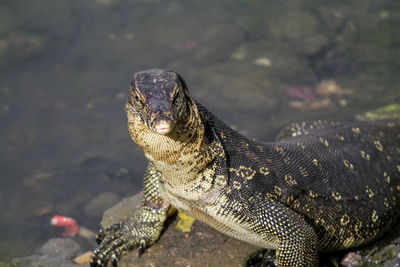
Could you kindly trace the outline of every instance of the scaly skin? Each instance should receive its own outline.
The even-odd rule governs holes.
[[[141,251],[158,239],[170,205],[212,226],[225,234],[261,247],[275,249],[278,266],[318,266],[318,250],[337,250],[362,245],[375,239],[394,224],[399,215],[400,195],[400,120],[337,123],[320,121],[309,123],[293,124],[284,131],[280,140],[275,142],[261,142],[245,138],[228,127],[209,111],[192,99],[182,78],[176,72],[161,70],[150,70],[134,74],[127,107],[128,127],[132,138],[143,150],[150,162],[145,175],[143,205],[133,217],[111,228],[103,230],[99,234],[100,246],[94,251],[91,266],[106,266],[109,260],[116,266],[117,260],[129,250],[137,248]]]

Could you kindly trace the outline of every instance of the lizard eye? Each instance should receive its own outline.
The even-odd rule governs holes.
[[[143,106],[141,101],[140,100],[140,99],[136,94],[134,98],[135,104],[138,108],[141,108]]]
[[[140,102],[140,100],[138,96],[136,94],[134,97],[135,102],[138,103]]]
[[[140,108],[142,105],[141,101],[140,100],[140,99],[136,93],[132,91],[130,96],[129,99],[130,104],[134,105],[135,106]]]

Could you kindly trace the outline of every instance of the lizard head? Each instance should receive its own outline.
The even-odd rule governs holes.
[[[159,134],[164,135],[168,134],[173,128],[177,121],[187,109],[187,101],[186,103],[187,89],[184,81],[176,72],[158,69],[153,69],[135,73],[131,82],[128,104],[130,106],[130,110],[144,122],[150,130]]]

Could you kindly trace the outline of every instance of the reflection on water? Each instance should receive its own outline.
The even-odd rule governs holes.
[[[124,103],[131,75],[137,71],[150,68],[167,68],[176,70],[186,79],[195,98],[245,135],[272,140],[280,128],[292,121],[316,119],[352,119],[355,114],[400,101],[398,68],[399,44],[398,30],[400,17],[396,0],[353,2],[352,8],[340,1],[321,4],[317,1],[301,0],[286,2],[251,0],[220,1],[102,0],[73,0],[69,1],[39,0],[4,0],[0,6],[0,205],[0,259],[6,260],[19,255],[27,255],[49,238],[61,235],[61,230],[50,227],[49,220],[55,213],[75,218],[81,224],[95,231],[103,210],[123,197],[139,191],[145,163],[142,153],[130,140],[125,124]]]

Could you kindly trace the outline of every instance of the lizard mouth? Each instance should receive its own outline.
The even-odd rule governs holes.
[[[172,129],[172,125],[171,122],[165,120],[161,120],[157,122],[156,121],[154,128],[155,128],[155,132],[159,134],[164,135],[168,134],[171,130]]]

